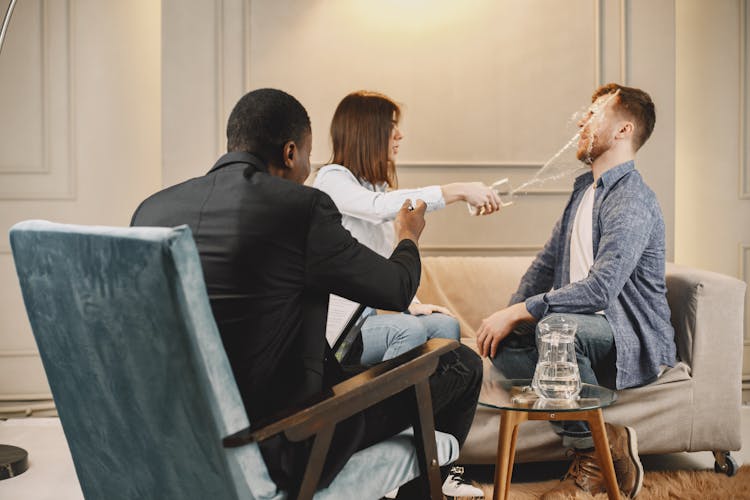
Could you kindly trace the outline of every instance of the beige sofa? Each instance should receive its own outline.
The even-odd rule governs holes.
[[[605,421],[633,426],[638,433],[640,454],[657,454],[684,451],[736,451],[741,447],[740,418],[745,283],[730,277],[697,269],[669,264],[667,270],[668,297],[675,329],[679,363],[650,385],[618,391],[618,402],[604,411]],[[458,315],[462,329],[462,342],[475,349],[475,332],[482,319],[507,303],[531,261],[531,257],[426,257],[423,261],[423,274],[418,296],[424,302],[446,305]],[[459,461],[468,464],[495,463],[499,420],[497,411],[479,407]],[[564,453],[558,437],[547,422],[536,421],[522,424],[518,434],[516,462],[564,459]],[[503,376],[485,359],[485,378],[497,378]]]

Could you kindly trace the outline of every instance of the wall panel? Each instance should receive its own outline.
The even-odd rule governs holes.
[[[744,335],[743,380],[743,401],[750,401],[750,244],[745,243],[739,245],[740,262],[739,266],[739,277],[748,284],[748,291],[746,291],[745,301],[744,322],[745,326]]]
[[[738,164],[739,168],[739,199],[750,199],[750,99],[748,95],[748,88],[750,81],[748,73],[750,69],[747,58],[750,53],[750,35],[748,35],[748,27],[750,23],[750,10],[745,0],[740,0],[739,5],[739,17],[740,28],[739,43],[740,55],[739,60],[740,82],[739,117],[739,128],[740,160]]]
[[[382,91],[405,105],[402,129],[406,136],[402,144],[400,161],[448,161],[463,162],[486,161],[543,162],[570,137],[565,129],[571,114],[587,102],[594,81],[594,1],[578,0],[564,4],[543,1],[511,2],[476,1],[470,4],[436,0],[427,13],[419,1],[391,10],[398,2],[383,2],[375,9],[370,2],[251,2],[250,88],[270,86],[286,89],[306,105],[313,121],[313,158],[323,162],[329,157],[328,128],[335,105],[348,92],[362,88]],[[295,32],[293,36],[277,36],[280,28]]]
[[[49,390],[24,307],[9,246],[8,229],[22,219],[42,219],[81,224],[126,225],[138,202],[161,185],[160,4],[151,0],[101,2],[88,0],[30,0],[17,3],[0,58],[0,232],[0,363],[0,403],[49,397]]]
[[[676,222],[677,262],[738,277],[749,283],[747,243],[750,239],[750,207],[744,193],[747,145],[747,0],[710,3],[697,0],[680,0],[676,10],[677,39],[676,127]],[[743,372],[744,399],[750,401],[750,342],[746,305],[745,328],[745,368]]]
[[[426,228],[421,239],[422,249],[429,255],[450,254],[479,255],[483,252],[488,255],[534,255],[541,249],[566,202],[570,191],[570,177],[554,182],[548,182],[539,187],[532,188],[510,198],[506,196],[506,200],[513,200],[513,205],[504,208],[498,213],[487,216],[470,216],[465,203],[457,203],[437,212],[428,214]],[[440,179],[441,184],[469,179],[490,183],[507,177],[513,186],[518,186],[540,168],[541,164],[515,164],[509,162],[502,164],[453,164],[405,163],[400,166],[399,183],[405,186],[425,185],[432,179]]]
[[[250,48],[250,0],[218,0],[212,2],[173,0],[162,0],[163,13],[161,30],[162,42],[162,108],[164,115],[162,130],[163,152],[162,181],[164,185],[171,185],[191,177],[202,175],[207,171],[219,155],[226,151],[225,125],[234,103],[249,89]]]
[[[422,2],[315,1],[287,0],[280,2],[221,0],[212,11],[198,1],[194,12],[175,0],[166,0],[164,22],[165,58],[164,88],[172,89],[179,80],[181,89],[165,97],[165,185],[204,173],[223,150],[224,125],[232,104],[245,90],[272,86],[292,93],[306,106],[313,124],[313,163],[324,164],[330,157],[328,129],[334,108],[343,96],[356,89],[381,90],[403,104],[402,141],[399,162],[401,186],[411,187],[465,180],[494,181],[511,173],[500,165],[525,165],[529,167],[512,173],[518,183],[529,178],[577,132],[570,116],[587,105],[591,92],[601,82],[614,81],[650,84],[664,101],[660,132],[665,144],[649,145],[646,160],[638,164],[662,201],[669,229],[673,221],[674,116],[672,107],[674,39],[655,51],[657,61],[648,58],[644,47],[674,35],[673,30],[661,28],[660,34],[640,25],[651,16],[660,21],[674,15],[673,2],[578,0],[562,3],[545,0],[479,0],[469,3],[434,0],[427,9]],[[572,176],[555,186],[555,201],[545,199],[553,194],[527,196],[512,209],[487,220],[469,219],[463,207],[432,215],[422,243],[431,254],[442,250],[475,254],[483,248],[494,253],[505,248],[538,248],[544,243],[572,184]],[[187,96],[201,96],[199,109],[212,99],[205,123],[185,127]],[[638,64],[661,65],[659,77],[645,77]],[[191,57],[194,65],[174,67],[173,61]],[[216,132],[202,133],[211,122]],[[673,247],[670,228],[669,253]]]
[[[17,70],[0,72],[0,110],[18,109],[18,103],[23,103],[22,115],[6,114],[0,124],[0,148],[3,152],[0,161],[0,201],[11,200],[73,199],[75,195],[74,141],[72,124],[74,104],[71,99],[73,65],[71,54],[72,19],[70,1],[39,0],[18,3],[0,60],[3,66]]]

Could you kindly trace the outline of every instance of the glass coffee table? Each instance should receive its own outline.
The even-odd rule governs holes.
[[[611,456],[602,414],[602,408],[612,405],[618,399],[615,391],[597,385],[583,384],[578,400],[554,400],[539,398],[530,387],[531,379],[499,379],[490,376],[483,383],[478,405],[499,410],[500,420],[493,500],[504,500],[508,498],[515,453],[518,426],[525,421],[532,420],[560,421],[579,420],[588,422],[605,479],[609,500],[619,499],[619,491]]]

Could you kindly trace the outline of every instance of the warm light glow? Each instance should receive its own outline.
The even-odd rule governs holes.
[[[349,7],[352,21],[360,23],[364,26],[377,27],[385,32],[405,32],[425,34],[461,26],[466,17],[477,15],[477,7],[484,7],[489,3],[484,0],[467,1],[443,0],[380,0],[376,2],[369,0],[355,0],[347,3]]]

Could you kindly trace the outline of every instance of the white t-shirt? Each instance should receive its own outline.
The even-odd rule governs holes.
[[[593,252],[593,236],[592,219],[595,190],[595,186],[593,183],[584,193],[577,210],[572,229],[570,247],[570,284],[587,278],[594,261]]]
[[[330,195],[342,215],[342,224],[358,241],[386,258],[390,256],[396,243],[392,222],[406,199],[414,201],[421,199],[426,203],[428,212],[444,208],[445,203],[440,186],[431,186],[423,188],[386,191],[387,186],[383,184],[375,186],[366,181],[357,179],[351,171],[342,165],[332,164],[320,168],[312,186]]]

